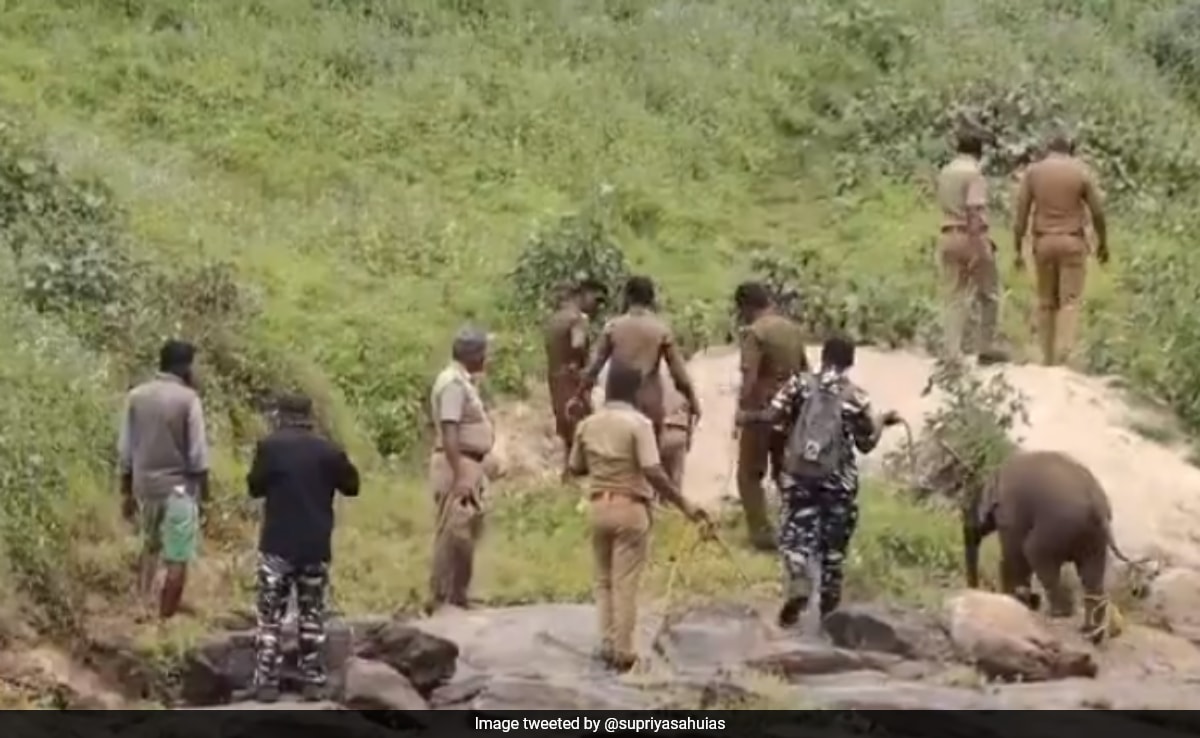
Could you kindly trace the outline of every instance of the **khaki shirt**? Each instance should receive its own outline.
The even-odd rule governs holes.
[[[981,207],[981,217],[984,225],[987,225],[986,208],[988,200],[988,186],[979,160],[969,156],[960,155],[942,168],[937,181],[937,200],[943,216],[942,227],[967,227],[967,208]]]
[[[141,498],[165,498],[177,486],[186,484],[189,476],[208,471],[209,453],[202,404],[196,391],[174,375],[160,372],[154,379],[138,386],[129,392],[121,420],[118,443],[121,471],[132,475],[134,494]]]
[[[459,363],[453,362],[438,375],[433,386],[430,399],[433,418],[437,434],[436,449],[442,449],[441,424],[447,422],[458,423],[462,451],[483,456],[490,453],[494,444],[494,431],[478,389],[468,371]]]
[[[1022,235],[1028,231],[1031,215],[1033,235],[1073,235],[1084,236],[1089,223],[1089,216],[1102,210],[1102,199],[1091,170],[1080,160],[1075,157],[1059,153],[1052,153],[1028,168],[1019,188],[1016,209],[1015,230]]]
[[[588,475],[588,490],[590,494],[609,492],[624,493],[649,502],[653,501],[653,492],[645,476],[645,470],[660,466],[661,462],[653,425],[647,417],[629,404],[609,401],[599,410],[581,421],[569,456],[568,466],[574,473]]]
[[[792,375],[808,369],[803,330],[798,323],[778,313],[768,313],[758,318],[741,332],[740,349],[742,383],[739,402],[742,409],[750,410],[763,408],[780,388]]]

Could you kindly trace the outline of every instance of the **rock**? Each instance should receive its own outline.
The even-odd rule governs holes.
[[[422,694],[427,695],[437,687],[449,681],[454,675],[459,652],[458,646],[452,641],[427,633],[411,624],[400,622],[388,622],[368,631],[355,649],[355,654],[361,658],[382,662],[401,674]]]
[[[544,680],[515,677],[502,677],[490,680],[486,688],[472,700],[472,710],[644,710],[653,706],[647,695],[635,688],[620,685],[611,680],[606,685],[600,680],[585,679],[579,680],[567,680],[557,683]]]
[[[1196,643],[1200,643],[1200,572],[1191,569],[1173,568],[1162,572],[1150,586],[1150,591],[1145,606],[1145,613],[1148,621],[1173,633]]]
[[[862,710],[977,710],[996,708],[996,699],[976,690],[906,681],[893,678],[878,672],[863,672],[851,672],[808,678],[795,687],[797,691],[797,707]]]
[[[746,665],[753,669],[777,675],[788,680],[796,680],[808,676],[867,670],[885,671],[889,668],[903,663],[903,659],[895,655],[862,653],[841,649],[825,643],[804,640],[777,644],[770,649],[750,656],[746,660]]]
[[[92,669],[105,684],[116,685],[127,700],[162,700],[168,697],[160,682],[160,678],[149,657],[132,639],[121,636],[108,635],[94,638],[87,644],[84,663]]]
[[[555,679],[561,676],[593,671],[598,668],[591,654],[598,642],[595,607],[579,604],[539,604],[504,608],[467,610],[445,609],[426,619],[414,622],[422,631],[449,640],[459,646],[458,665],[464,676],[475,673],[504,674]],[[657,621],[651,612],[639,613],[638,651],[648,655]]]
[[[654,650],[663,656],[670,665],[682,670],[717,669],[741,664],[753,654],[767,651],[774,634],[761,615],[750,607],[732,603],[719,603],[699,607],[673,616],[667,619],[654,641]]]
[[[405,676],[385,663],[353,657],[347,660],[344,688],[341,703],[350,709],[371,710],[420,711],[428,710],[429,706]],[[425,723],[415,723],[414,727],[421,727]]]
[[[975,665],[986,677],[1007,680],[1042,681],[1072,677],[1095,677],[1099,669],[1090,653],[1067,645],[1052,634],[1037,615],[1015,599],[1002,594],[978,591],[966,591],[948,599],[946,607],[951,641],[961,657]]]
[[[921,612],[885,604],[864,603],[846,605],[825,617],[822,628],[835,645],[843,648],[894,654],[910,659],[938,661],[950,655],[953,649],[945,632],[935,617]]]
[[[185,704],[196,706],[218,705],[230,702],[236,694],[249,689],[252,685],[255,660],[255,634],[252,630],[214,635],[188,653],[184,658],[180,697]],[[327,623],[325,653],[331,689],[341,690],[343,676],[343,667],[353,650],[355,622],[334,620]],[[281,686],[286,692],[299,689],[301,682],[297,664],[298,646],[294,626],[283,631],[282,644],[283,664],[281,668]]]

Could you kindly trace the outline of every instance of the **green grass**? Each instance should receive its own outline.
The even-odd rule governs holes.
[[[839,326],[877,340],[916,340],[931,327],[933,294],[930,177],[944,157],[954,104],[981,116],[1005,147],[1029,144],[1060,117],[1083,131],[1083,152],[1097,165],[1111,199],[1114,264],[1089,281],[1086,367],[1123,374],[1141,391],[1171,406],[1189,429],[1200,423],[1200,325],[1193,297],[1200,281],[1191,244],[1200,176],[1189,40],[1198,36],[1188,15],[1164,25],[1167,0],[942,3],[812,0],[798,2],[469,0],[0,0],[0,213],[14,249],[3,249],[0,377],[13,388],[0,399],[0,492],[4,493],[3,619],[53,630],[79,626],[64,616],[89,599],[123,603],[130,552],[115,520],[109,434],[121,391],[148,365],[156,342],[176,331],[198,339],[205,352],[220,504],[200,585],[216,609],[245,598],[250,520],[240,491],[248,444],[262,429],[252,404],[260,390],[298,384],[318,397],[324,418],[370,474],[364,499],[346,505],[338,543],[338,597],[351,609],[387,610],[410,605],[422,595],[429,544],[428,501],[410,462],[422,450],[424,395],[456,325],[471,318],[500,332],[494,390],[514,390],[536,379],[540,359],[529,304],[513,309],[511,271],[532,235],[603,199],[602,229],[630,265],[660,280],[668,312],[709,340],[721,340],[729,290],[757,264],[801,284],[813,327]],[[517,489],[499,499],[480,564],[480,594],[496,602],[588,596],[583,526],[570,494]],[[929,592],[956,567],[954,521],[870,490],[850,580],[860,594]],[[706,549],[691,592],[738,591],[736,566]],[[1007,272],[1006,328],[1019,348],[1027,338],[1028,281]],[[1007,155],[988,161],[997,193],[996,234],[1003,251]],[[777,576],[773,560],[738,556],[765,594]],[[99,179],[107,195],[95,208],[74,183]],[[667,515],[657,549],[670,551],[683,533]],[[40,154],[64,168],[21,171]]]

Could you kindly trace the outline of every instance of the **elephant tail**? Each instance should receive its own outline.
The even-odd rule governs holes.
[[[1112,529],[1111,521],[1106,519],[1103,522],[1108,547],[1118,559],[1132,566],[1143,566],[1151,563],[1154,561],[1152,557],[1147,557],[1135,560],[1131,559],[1124,554],[1118,546],[1115,540]]]

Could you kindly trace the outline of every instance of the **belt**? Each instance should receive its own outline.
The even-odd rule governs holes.
[[[592,492],[589,497],[591,501],[610,501],[616,499],[623,499],[640,503],[647,503],[648,501],[643,497],[634,493],[622,491],[605,490],[607,491]]]
[[[1067,232],[1042,232],[1036,231],[1032,234],[1034,238],[1040,238],[1048,236],[1058,236],[1082,238],[1086,236],[1086,232],[1082,229],[1077,231]]]
[[[944,225],[939,228],[942,233],[964,233],[968,232],[968,228],[964,225]],[[982,230],[983,234],[987,232],[987,227],[985,226]]]
[[[488,454],[475,451],[460,450],[460,454],[464,457],[478,463],[483,463]],[[444,449],[440,448],[435,448],[435,453],[440,453],[444,455]]]

